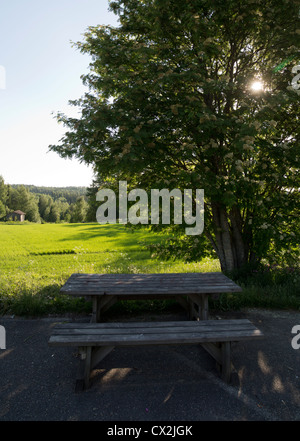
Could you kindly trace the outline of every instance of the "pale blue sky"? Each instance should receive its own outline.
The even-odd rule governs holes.
[[[54,0],[50,1],[40,0],[0,0],[0,64],[5,70],[5,89],[1,89],[0,80],[0,174],[8,184],[28,184],[50,186],[89,186],[92,180],[92,170],[77,161],[64,160],[54,153],[48,153],[48,145],[57,143],[62,136],[65,129],[56,122],[51,113],[61,111],[70,115],[74,114],[73,108],[68,106],[68,100],[77,99],[85,92],[80,76],[87,73],[90,58],[71,46],[70,41],[82,41],[87,27],[102,24],[118,25],[117,17],[113,13],[108,11],[109,0]]]

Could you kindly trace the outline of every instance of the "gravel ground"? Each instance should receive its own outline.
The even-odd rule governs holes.
[[[214,361],[200,345],[117,348],[106,357],[94,372],[91,387],[85,392],[75,394],[75,383],[78,361],[74,348],[49,348],[48,341],[52,328],[57,322],[70,321],[89,321],[89,317],[58,317],[27,319],[12,317],[1,317],[0,324],[6,328],[6,350],[0,350],[0,421],[170,421],[300,421],[300,351],[292,348],[291,341],[294,336],[291,332],[293,326],[300,325],[300,313],[291,311],[272,311],[257,309],[248,309],[240,312],[217,314],[222,318],[247,318],[263,331],[265,339],[234,343],[232,349],[232,359],[234,367],[232,382],[228,385],[222,382],[218,375]],[[155,316],[130,317],[132,321],[139,320],[186,319],[180,313]]]

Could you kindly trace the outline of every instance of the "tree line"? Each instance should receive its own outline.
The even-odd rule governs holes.
[[[69,222],[73,223],[92,222],[96,220],[94,203],[91,203],[91,197],[87,188],[83,187],[68,187],[64,188],[48,187],[40,187],[29,185],[10,185],[5,183],[3,177],[0,175],[0,220],[4,221],[11,212],[17,210],[23,211],[26,215],[26,220],[39,223],[48,222],[58,223],[59,222]]]

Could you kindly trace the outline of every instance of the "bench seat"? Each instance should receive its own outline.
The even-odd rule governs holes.
[[[214,320],[163,322],[137,322],[115,323],[71,323],[56,325],[48,342],[50,346],[77,346],[83,362],[81,385],[85,387],[89,387],[89,379],[91,370],[115,347],[122,346],[155,345],[164,345],[201,344],[215,359],[220,367],[222,377],[226,382],[230,381],[231,366],[230,345],[231,341],[239,341],[262,337],[262,332],[258,329],[247,319],[237,320]]]

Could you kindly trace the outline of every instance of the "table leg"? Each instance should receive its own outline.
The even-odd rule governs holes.
[[[92,299],[92,315],[91,322],[94,323],[101,322],[101,314],[108,310],[108,309],[116,303],[118,299],[117,296],[93,296]]]
[[[188,307],[188,316],[189,320],[193,320],[195,318],[196,320],[196,316],[198,315],[198,313],[195,308],[195,304],[189,296],[187,297]]]
[[[231,343],[232,342],[228,341],[222,343],[221,352],[222,361],[221,374],[222,378],[225,382],[229,383],[231,376]]]
[[[208,320],[208,294],[196,295],[197,294],[193,295],[189,295],[188,297],[189,309],[189,316],[190,320],[194,319],[199,320]]]
[[[95,323],[100,322],[100,300],[98,296],[93,296],[92,301],[92,312],[91,323]]]
[[[208,320],[208,296],[209,295],[205,294],[200,297],[200,304],[201,304],[199,312],[200,320]]]
[[[91,368],[92,347],[81,347],[80,349],[79,347],[80,361],[77,377],[75,389],[75,392],[80,392],[89,387],[89,380]]]
[[[114,348],[114,346],[95,347],[89,346],[87,347],[80,347],[79,349],[80,361],[75,388],[75,392],[80,392],[84,390],[89,388],[90,382],[90,376],[91,372],[99,362],[105,358]]]

